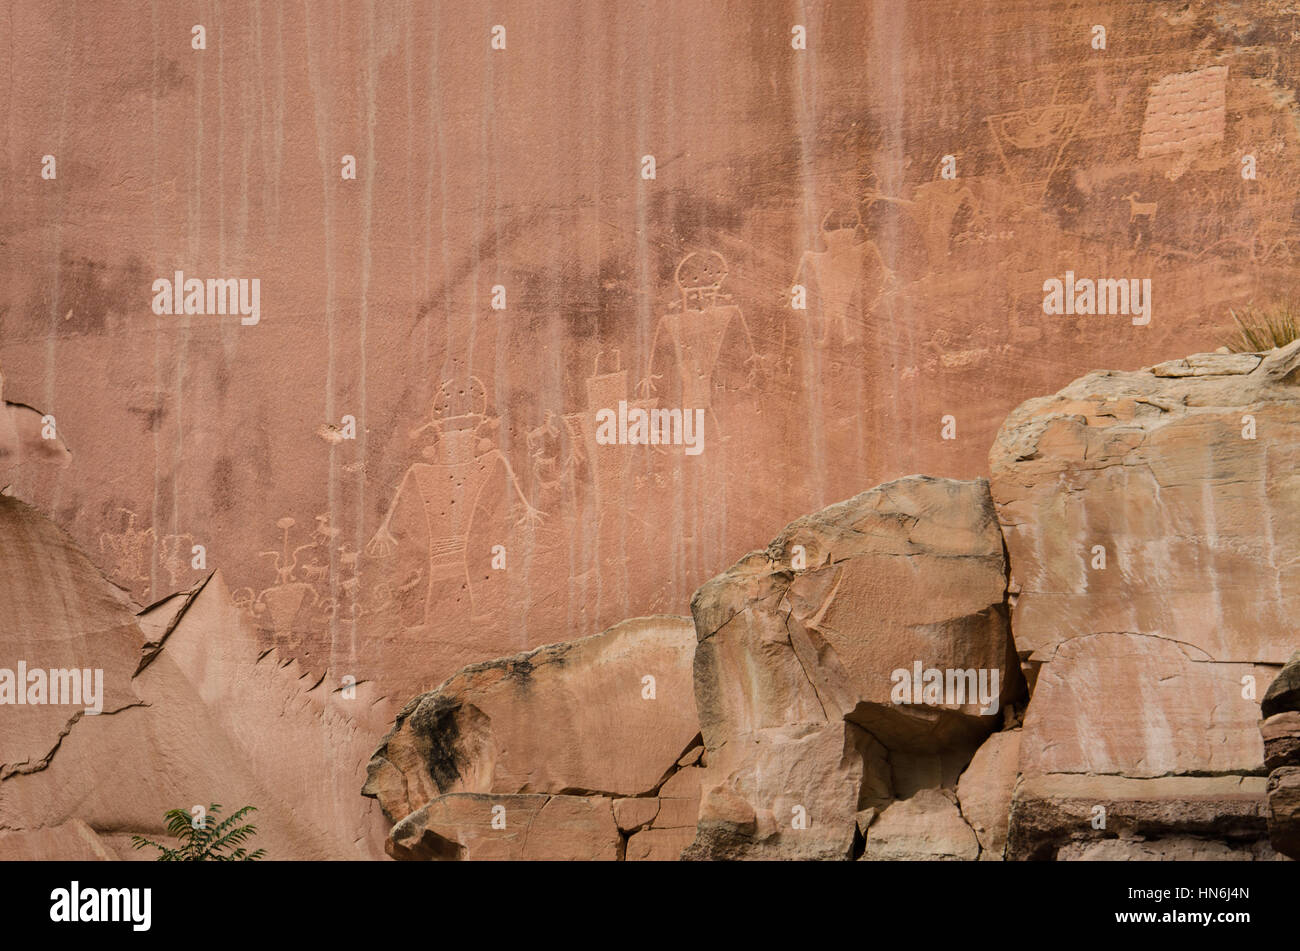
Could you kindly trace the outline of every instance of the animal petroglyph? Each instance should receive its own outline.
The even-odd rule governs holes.
[[[1137,200],[1138,196],[1135,191],[1120,197],[1121,201],[1128,200],[1130,211],[1129,224],[1134,233],[1134,248],[1142,243],[1145,231],[1149,237],[1150,224],[1155,219],[1158,202],[1141,202]]]
[[[1120,200],[1128,200],[1130,208],[1130,224],[1134,223],[1139,217],[1144,217],[1151,221],[1156,216],[1157,202],[1139,202],[1137,192],[1132,192],[1121,197]]]

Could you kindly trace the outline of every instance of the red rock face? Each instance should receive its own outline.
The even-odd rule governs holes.
[[[22,0],[1,10],[0,493],[0,569],[28,572],[0,577],[0,647],[41,664],[105,668],[110,717],[76,722],[42,707],[0,736],[1,812],[13,854],[120,855],[127,846],[103,830],[149,830],[164,807],[207,799],[218,767],[191,762],[141,797],[102,778],[127,761],[148,772],[199,722],[232,761],[238,795],[263,800],[278,857],[663,859],[680,855],[904,858],[1113,857],[1115,846],[1085,832],[1097,796],[1115,797],[1118,822],[1168,841],[1132,847],[1138,857],[1265,856],[1297,848],[1293,704],[1271,711],[1261,740],[1241,677],[1265,683],[1291,650],[1294,380],[1274,358],[1210,353],[1232,333],[1228,309],[1289,295],[1300,244],[1294,14],[1281,2],[1110,3],[1100,12],[1048,0],[969,0],[941,5],[833,0],[798,14],[770,5],[672,0],[617,11],[594,0],[271,6],[237,1],[197,14],[173,5],[73,9]],[[1002,732],[959,703],[912,715],[890,708],[889,672],[914,662],[1001,672]],[[755,556],[779,526],[848,498],[871,506],[854,523],[888,522],[834,562],[785,567],[786,549]],[[463,698],[456,781],[416,781],[442,726],[397,722],[359,797],[368,755],[404,701],[420,695]],[[517,696],[489,662],[560,642],[585,661],[543,672],[552,692]],[[641,710],[636,650],[665,667],[658,720],[601,719],[615,696]],[[931,504],[916,471],[972,489],[991,475],[993,503]],[[631,648],[625,618],[685,615],[697,590],[698,653],[684,621]],[[1130,703],[1088,707],[1070,692],[1071,676],[1128,683]],[[1099,531],[1111,539],[1112,573],[1090,583],[1077,547]],[[1014,739],[1023,695],[1009,636],[1038,701]],[[1169,718],[1199,732],[1185,746],[1145,728]],[[1239,440],[1240,411],[1256,416],[1267,458]],[[590,707],[562,731],[545,726],[585,690]],[[1184,683],[1230,705],[1207,713],[1176,691]],[[364,715],[334,695],[336,682],[364,685]],[[302,774],[321,789],[301,807],[285,801]],[[779,587],[794,628],[760,602]],[[213,719],[234,697],[259,715]],[[1138,696],[1143,671],[1175,686]],[[741,619],[713,617],[726,587]],[[613,755],[629,737],[644,744],[638,760]],[[328,820],[337,837],[317,841],[305,830]]]
[[[260,845],[274,858],[371,859],[382,857],[383,827],[378,809],[357,794],[373,742],[397,709],[369,684],[341,685],[335,678],[307,673],[297,663],[258,649],[256,631],[241,619],[219,572],[136,615],[63,533],[26,504],[0,496],[0,713],[4,722],[0,760],[0,859],[135,859],[153,857],[132,849],[133,833],[157,837],[166,810],[216,802],[256,805]],[[14,668],[53,670],[39,696],[27,682],[27,703],[15,704]],[[82,674],[74,692],[62,679],[67,672]]]
[[[400,4],[325,10],[226,4],[203,17],[204,49],[195,49],[194,14],[173,7],[69,10],[26,1],[4,11],[5,189],[0,201],[0,356],[7,399],[53,415],[69,455],[7,474],[16,494],[46,510],[139,605],[195,583],[194,545],[227,577],[235,606],[273,643],[311,669],[345,669],[403,696],[431,687],[462,665],[605,629],[626,616],[681,612],[696,587],[792,518],[909,472],[977,478],[996,429],[1010,408],[1098,366],[1131,367],[1218,345],[1229,328],[1226,308],[1279,293],[1295,251],[1296,131],[1285,102],[1295,82],[1290,16],[1261,1],[1227,15],[1214,3],[1108,5],[1105,49],[1095,49],[1094,13],[1042,2],[952,4],[937,18],[919,5],[831,3],[808,13],[805,50],[794,49],[790,14],[741,4],[667,3],[610,14],[601,3]],[[1078,277],[1151,280],[1151,320],[1043,313],[1043,282]],[[703,450],[599,444],[597,413],[627,408],[702,410]],[[257,324],[245,316],[155,314],[155,280],[258,280]],[[0,419],[0,466],[23,436]],[[792,308],[795,283],[807,289],[807,309]]]

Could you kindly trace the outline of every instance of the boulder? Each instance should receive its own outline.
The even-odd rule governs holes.
[[[73,818],[54,826],[21,831],[0,833],[0,861],[48,861],[56,858],[61,861],[116,861],[118,857],[107,843],[88,825],[80,819]]]
[[[1256,701],[1244,695],[1243,677],[1253,677],[1261,688],[1274,676],[1274,669],[1262,665],[1214,662],[1198,648],[1159,637],[1116,632],[1075,637],[1060,644],[1053,659],[1042,667],[1025,719],[1019,769],[1026,774],[1046,773],[1112,775],[1141,778],[1202,773],[1260,773],[1263,762]]]
[[[109,716],[142,703],[132,681],[142,661],[141,649],[144,639],[129,601],[107,581],[68,535],[33,508],[15,498],[0,495],[0,668],[0,712],[5,722],[0,734],[0,783],[14,775],[38,772],[48,765],[63,738],[83,719]],[[48,671],[68,671],[68,680]],[[85,711],[97,706],[98,714]]]
[[[1300,766],[1300,711],[1288,711],[1270,716],[1259,725],[1265,753],[1264,766],[1269,771],[1285,766]]]
[[[978,839],[980,860],[1001,860],[1004,854],[1010,815],[1012,794],[1018,776],[1019,758],[1022,730],[1016,729],[993,734],[982,744],[961,776],[957,786],[957,797],[962,815]]]
[[[1295,651],[1265,693],[1260,705],[1262,715],[1267,718],[1279,713],[1290,711],[1300,711],[1300,651]]]
[[[1175,776],[1144,779],[1076,774],[1022,776],[1013,794],[1006,855],[1008,860],[1067,858],[1075,852],[1061,853],[1068,846],[1137,835],[1153,839],[1176,836],[1215,840],[1252,852],[1267,842],[1265,794],[1266,779],[1261,776]]]
[[[1135,836],[1084,842],[1073,842],[1061,847],[1056,856],[1059,861],[1247,861],[1278,860],[1282,858],[1265,842],[1232,843],[1186,836],[1173,836],[1152,840]]]
[[[710,767],[699,808],[697,837],[683,857],[691,859],[849,859],[854,846],[857,814],[869,801],[886,801],[890,795],[886,751],[863,730],[843,720],[839,724],[805,725],[769,729],[733,739],[717,751],[716,765]]]
[[[1261,713],[1266,719],[1259,725],[1265,751],[1265,765],[1270,771],[1267,789],[1269,821],[1268,828],[1273,847],[1291,858],[1300,858],[1300,650],[1293,654],[1267,690],[1261,703]]]
[[[619,831],[632,832],[649,826],[659,813],[660,801],[657,797],[617,798],[612,803],[613,812]]]
[[[1262,755],[1254,696],[1245,687],[1249,678],[1262,687],[1272,678],[1275,669],[1263,665],[1215,662],[1195,646],[1152,636],[1116,632],[1072,637],[1058,645],[1051,660],[1043,665],[1025,718],[1019,756],[1020,783],[1015,790],[1010,820],[1008,858],[1049,857],[1118,857],[1119,846],[1091,847],[1096,841],[1129,835],[1182,835],[1225,842],[1246,857],[1260,855],[1257,844],[1264,841]],[[1159,857],[1139,850],[1132,858]]]
[[[652,823],[652,827],[658,829],[689,829],[693,831],[696,827],[699,815],[699,796],[693,797],[664,797],[659,799],[660,807]]]
[[[693,627],[685,618],[655,617],[629,620],[597,635],[462,669],[433,691],[408,702],[371,758],[364,794],[376,798],[392,821],[398,822],[438,797],[454,793],[637,796],[655,793],[699,735],[692,688]]]
[[[221,802],[228,812],[245,804],[256,805],[257,843],[276,859],[382,858],[383,826],[378,809],[356,796],[374,736],[379,736],[389,707],[370,683],[345,688],[340,675],[310,674],[258,644],[255,633],[235,608],[220,573],[137,614],[59,529],[34,510],[12,498],[0,497],[0,643],[5,657],[26,658],[32,666],[103,669],[104,704],[98,716],[59,704],[3,706],[6,728],[0,735],[4,766],[0,774],[0,829],[27,837],[24,849],[48,848],[42,859],[78,858],[102,848],[124,858],[151,857],[130,848],[133,832],[161,841],[166,810]]]
[[[1286,766],[1274,770],[1269,776],[1267,785],[1269,838],[1276,850],[1294,859],[1300,859],[1300,766]]]
[[[273,859],[375,859],[383,856],[384,822],[376,806],[356,796],[373,738],[381,731],[386,702],[366,683],[345,692],[337,677],[308,675],[273,651],[260,654],[252,644],[241,650],[240,619],[231,606],[220,574],[207,580],[156,655],[131,682],[141,703],[111,715],[83,718],[72,727],[42,770],[14,775],[0,783],[0,824],[13,828],[34,828],[80,818],[123,857],[153,856],[131,851],[129,832],[163,841],[165,811],[218,802],[229,812],[247,803],[256,806],[257,844]]]
[[[1007,417],[990,452],[991,489],[1010,555],[1016,646],[1036,659],[1049,659],[1063,640],[1105,632],[1130,632],[1180,641],[1214,661],[1281,664],[1293,649],[1290,620],[1300,611],[1300,524],[1294,517],[1300,498],[1300,341],[1262,355],[1202,355],[1134,372],[1102,371],[1078,379],[1055,395],[1028,400]]]
[[[891,482],[790,524],[764,551],[753,552],[697,592],[691,604],[699,640],[695,658],[696,696],[710,776],[701,804],[700,836],[686,855],[692,857],[851,857],[858,811],[929,787],[952,786],[983,739],[1001,722],[1000,710],[1024,688],[1007,625],[1003,547],[986,484],[917,477]],[[973,680],[959,682],[963,691],[924,696],[918,675],[929,670],[983,672],[986,702],[980,702]],[[797,806],[807,812],[807,829],[792,826]]]
[[[951,790],[923,789],[911,797],[892,803],[872,822],[866,836],[866,846],[862,861],[971,861],[979,857],[980,846],[974,831],[963,818],[955,796]]]
[[[1264,817],[1265,751],[1255,699],[1264,689],[1263,716],[1289,709],[1292,684],[1277,669],[1291,652],[1288,620],[1300,606],[1300,527],[1292,516],[1300,499],[1300,346],[1299,342],[1261,354],[1199,354],[1133,372],[1090,373],[1051,396],[1030,400],[1008,415],[990,453],[991,491],[1007,543],[1016,647],[1037,676],[1025,719],[1009,832],[1008,858],[1205,856],[1227,847],[1239,856],[1268,857]],[[1269,726],[1270,748],[1280,757],[1290,741],[1284,722]],[[1126,837],[1151,835],[1189,840],[1179,847],[1131,843]]]
[[[684,849],[691,845],[695,835],[694,825],[687,828],[649,829],[635,833],[627,839],[625,859],[629,861],[674,861],[679,860]]]

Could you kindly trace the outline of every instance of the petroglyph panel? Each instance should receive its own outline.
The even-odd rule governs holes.
[[[0,487],[50,516],[139,607],[198,583],[197,545],[261,640],[312,670],[345,670],[395,696],[431,687],[460,666],[602,631],[628,616],[687,613],[691,592],[791,519],[905,474],[982,477],[996,430],[1011,407],[1099,367],[1134,368],[1218,347],[1234,329],[1227,310],[1290,292],[1300,242],[1296,22],[1286,4],[1252,1],[1230,16],[1216,2],[1108,4],[1105,48],[1094,47],[1095,12],[1040,0],[932,4],[835,0],[808,8],[805,49],[792,46],[788,10],[668,0],[610,15],[594,0],[502,4],[489,18],[472,2],[285,6],[231,3],[203,11],[207,48],[191,47],[195,13],[172,5],[72,8],[23,0],[0,12],[0,93],[8,107],[0,200]],[[1079,278],[1152,281],[1149,324],[1119,314],[1043,312],[1044,281]],[[201,295],[182,281],[156,313],[154,281],[201,274]],[[250,325],[230,302],[256,280],[259,319]],[[696,455],[671,427],[703,410]],[[506,49],[492,48],[489,28],[500,20],[510,31]],[[602,411],[629,424],[603,441]],[[638,441],[640,412],[659,436]]]

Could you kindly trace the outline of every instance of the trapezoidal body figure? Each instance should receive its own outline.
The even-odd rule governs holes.
[[[491,437],[496,420],[488,415],[486,389],[476,376],[466,380],[444,382],[435,395],[429,421],[411,432],[412,440],[432,430],[434,441],[420,449],[426,461],[413,463],[404,473],[386,515],[365,550],[370,557],[383,558],[396,554],[403,547],[420,546],[424,556],[425,594],[423,620],[426,625],[436,618],[434,606],[467,597],[471,616],[474,608],[469,549],[477,512],[489,502],[496,476],[504,476],[506,503],[517,503],[522,512],[515,524],[538,525],[544,516],[529,503],[510,464]]]
[[[729,303],[730,297],[721,293],[721,286],[728,273],[728,264],[721,254],[712,251],[690,253],[679,262],[674,277],[680,296],[659,319],[652,342],[647,375],[638,386],[641,396],[649,398],[655,391],[654,359],[660,340],[666,338],[671,341],[681,382],[681,402],[684,409],[707,409],[713,416],[712,397],[715,372],[728,331],[734,321],[741,327],[750,354],[745,363],[750,369],[751,382],[756,373],[759,360],[750,331],[739,306]]]

